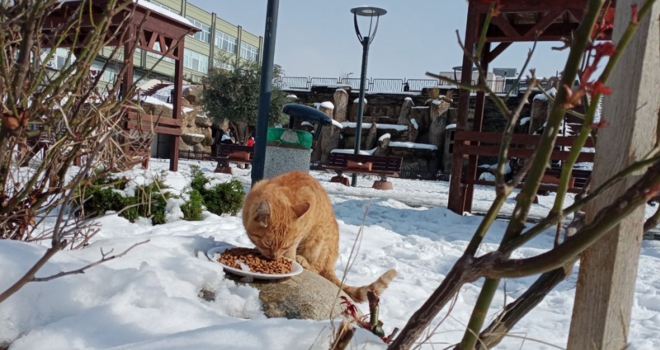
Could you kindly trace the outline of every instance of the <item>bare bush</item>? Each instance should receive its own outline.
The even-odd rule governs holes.
[[[123,84],[127,66],[112,62],[123,62],[125,57],[132,59],[137,42],[128,35],[135,8],[131,0],[111,0],[95,5],[94,20],[82,15],[93,7],[91,0],[81,1],[75,11],[63,11],[63,3],[53,0],[25,0],[21,1],[2,1],[0,7],[0,84],[2,123],[0,134],[0,238],[27,242],[50,241],[50,247],[45,254],[21,280],[0,294],[0,303],[28,282],[42,280],[35,277],[36,272],[58,251],[83,247],[98,230],[94,222],[72,214],[78,211],[71,207],[76,189],[114,171],[135,163],[131,149],[138,142],[150,144],[152,132],[140,130],[137,140],[125,131],[126,112],[130,110],[141,111],[134,101],[136,85]],[[104,46],[113,48],[102,69],[90,74],[90,68]],[[110,65],[119,66],[115,81],[109,84],[102,82],[102,77]],[[57,71],[49,68],[63,48],[67,50],[66,63]],[[103,256],[101,263],[109,258]]]

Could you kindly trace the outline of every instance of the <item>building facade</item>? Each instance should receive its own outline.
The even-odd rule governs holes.
[[[185,41],[184,60],[184,80],[190,83],[199,83],[211,67],[217,67],[232,70],[234,62],[238,60],[261,61],[263,46],[263,38],[243,30],[240,25],[234,25],[218,17],[215,13],[209,12],[194,5],[185,0],[148,0],[152,3],[164,9],[180,15],[186,18],[201,31],[193,36],[188,36]],[[150,78],[172,81],[174,74],[173,59],[163,58],[159,63],[160,55],[137,49],[134,55],[134,70],[136,79],[144,76],[151,70]],[[60,69],[65,65],[69,50],[58,49],[57,54],[50,62],[50,66],[55,69]],[[101,70],[114,48],[108,47],[103,49],[91,70]],[[108,83],[113,82],[121,64],[117,62],[106,70],[101,80]]]

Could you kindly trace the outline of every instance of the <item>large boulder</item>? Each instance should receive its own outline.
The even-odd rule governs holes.
[[[334,284],[317,274],[304,270],[302,274],[285,279],[272,281],[256,280],[247,283],[237,279],[237,284],[246,284],[260,290],[259,296],[265,315],[270,318],[279,317],[291,319],[302,319],[325,320],[340,316],[345,308],[341,304],[341,299],[338,295],[350,298]]]
[[[195,145],[200,143],[205,140],[205,136],[204,134],[200,134],[184,133],[181,137],[184,142],[189,145]]]
[[[211,119],[205,116],[200,115],[196,115],[198,116],[195,116],[195,122],[196,126],[203,128],[210,128],[212,125],[213,124]]]

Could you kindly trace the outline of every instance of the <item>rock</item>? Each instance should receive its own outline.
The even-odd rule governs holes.
[[[205,139],[205,135],[201,134],[196,134],[186,133],[181,136],[181,137],[184,142],[189,145],[195,145],[200,143]]]
[[[405,99],[401,109],[398,117],[397,124],[403,125],[407,125],[408,124],[410,120],[410,116],[412,109],[413,105],[413,101],[408,99],[406,101]]]
[[[200,116],[198,114],[195,118],[195,123],[198,127],[209,128],[211,127],[213,123],[212,122],[210,118],[204,116]]]
[[[376,126],[376,123],[372,123],[366,138],[365,140],[364,149],[369,150],[373,149],[376,145],[378,136],[378,130]]]
[[[321,135],[315,146],[312,156],[312,160],[318,160],[323,163],[328,161],[330,153],[332,149],[338,148],[341,130],[334,126],[324,126],[321,132]],[[331,118],[333,118],[335,107],[331,102],[324,102],[319,106],[319,110],[327,115]]]
[[[154,104],[146,102],[145,102],[142,107],[146,114],[152,115],[154,116],[167,117],[171,118],[173,114],[173,110],[167,106],[166,105],[158,104]]]
[[[201,85],[197,85],[195,86],[189,87],[183,90],[182,94],[183,98],[184,99],[188,101],[191,105],[196,105],[201,95],[201,91],[203,90],[203,86]]]
[[[334,119],[341,123],[347,120],[348,106],[348,93],[342,89],[338,89],[334,94],[334,105],[335,103]]]
[[[305,270],[299,275],[281,280],[270,281],[256,280],[248,283],[237,281],[236,284],[246,284],[260,290],[259,296],[265,315],[270,318],[281,317],[289,319],[302,319],[325,320],[330,319],[330,315],[339,316],[343,313],[344,308],[340,305],[341,299],[337,295],[349,297],[343,292],[339,292],[339,288],[318,274]]]
[[[190,101],[186,99],[182,99],[181,102],[182,100],[182,106],[185,107],[191,108],[192,106],[191,102]]]
[[[432,144],[438,147],[439,154],[443,154],[442,151],[444,146],[445,140],[445,132],[447,116],[447,112],[449,111],[450,105],[447,101],[442,101],[438,104],[432,103],[430,109],[430,119],[431,123],[429,129],[429,144]]]
[[[380,156],[385,156],[388,154],[389,150],[389,144],[391,140],[389,137],[378,141],[378,145],[376,150],[373,155]]]

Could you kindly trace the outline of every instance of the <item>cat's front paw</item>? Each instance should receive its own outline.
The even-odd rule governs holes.
[[[307,260],[304,256],[300,255],[297,255],[295,260],[305,269],[308,269],[309,271],[310,266],[309,262]]]

